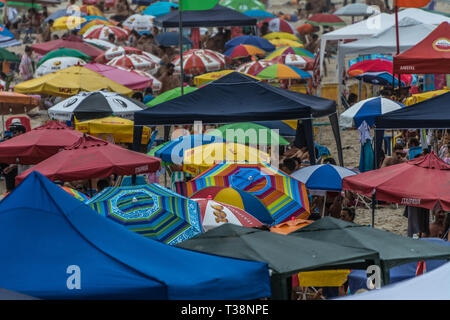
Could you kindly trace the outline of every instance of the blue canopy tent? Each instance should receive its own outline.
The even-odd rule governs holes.
[[[315,164],[312,118],[329,116],[335,137],[341,166],[343,166],[342,151],[337,118],[335,101],[313,96],[277,88],[266,83],[237,72],[233,72],[195,91],[142,111],[136,112],[134,116],[135,125],[134,132],[134,142],[141,141],[142,125],[160,125],[187,124],[196,121],[203,121],[203,123],[226,123],[297,119],[301,120],[297,128],[296,146],[307,146],[309,151],[311,164]],[[138,150],[138,145],[134,144],[134,150]]]
[[[10,194],[0,202],[0,278],[0,287],[44,299],[252,299],[270,296],[270,280],[267,264],[220,257],[179,249],[138,235],[96,213],[86,205],[75,198],[37,172],[33,172]],[[80,279],[77,287],[77,269]]]

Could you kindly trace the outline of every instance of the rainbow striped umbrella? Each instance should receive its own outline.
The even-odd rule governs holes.
[[[107,188],[85,203],[90,206],[101,215],[114,221],[143,236],[169,244],[174,245],[190,238],[202,232],[199,207],[197,203],[157,184],[151,184],[149,185],[115,187]]]
[[[292,217],[299,217],[306,220],[309,216],[309,203],[305,185],[299,181],[294,179],[285,173],[265,163],[234,163],[224,162],[211,168],[187,183],[187,190],[188,194],[194,194],[201,189],[213,186],[218,186],[231,187],[238,190],[246,191],[260,199],[266,207],[275,221],[272,225],[275,225],[288,220]]]
[[[312,78],[311,74],[298,68],[279,63],[277,63],[267,67],[255,75],[262,79],[305,79]]]
[[[61,188],[65,190],[68,193],[77,199],[83,202],[85,202],[89,200],[89,197],[82,193],[72,188],[64,186],[61,186]]]
[[[227,50],[224,54],[226,56],[232,59],[236,59],[243,58],[250,56],[260,56],[264,57],[265,53],[263,50],[253,45],[242,44],[237,46],[236,46]]]
[[[310,58],[314,58],[314,54],[302,48],[299,48],[286,46],[278,49],[274,51],[269,55],[266,58],[266,60],[270,60],[279,56],[289,54],[295,54],[301,56],[305,56]]]

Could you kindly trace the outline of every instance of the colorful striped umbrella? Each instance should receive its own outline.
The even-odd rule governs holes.
[[[302,79],[313,78],[309,73],[297,68],[293,66],[289,66],[284,64],[277,63],[270,66],[264,69],[255,75],[263,79]]]
[[[264,20],[258,24],[258,27],[261,28],[263,24],[263,23],[267,22],[270,32],[284,32],[294,34],[296,34],[296,31],[294,27],[289,23],[285,20],[281,18],[269,18],[265,20]]]
[[[275,48],[287,47],[302,48],[304,47],[303,44],[297,41],[295,41],[287,39],[273,39],[268,41],[277,47]]]
[[[86,195],[72,188],[64,186],[61,186],[65,191],[77,199],[83,202],[85,202],[89,200],[89,197]]]
[[[280,39],[284,39],[296,41],[300,41],[300,39],[296,36],[290,33],[282,32],[273,32],[263,36],[263,38],[268,39],[266,40]]]
[[[305,56],[310,58],[314,58],[314,54],[302,48],[298,48],[292,47],[286,46],[288,47],[283,47],[276,50],[266,57],[266,60],[270,60],[278,56],[282,55],[291,54],[295,54],[301,56]]]
[[[101,25],[109,26],[113,26],[113,24],[109,21],[102,19],[94,19],[92,20],[86,21],[80,24],[78,30],[79,28],[78,34],[80,35],[84,35],[91,27]]]
[[[199,86],[207,83],[221,78],[231,73],[235,72],[239,72],[241,71],[231,70],[220,70],[222,71],[212,72],[197,76],[194,79],[194,85]],[[258,80],[262,80],[250,74],[245,74],[248,76]]]
[[[143,236],[147,237],[172,245],[179,243],[201,233],[202,231],[199,206],[196,202],[181,196],[172,191],[156,184],[142,186],[117,187],[107,188],[85,203],[90,206],[101,215],[114,221]]]
[[[335,15],[331,14],[330,14],[318,13],[320,14],[315,14],[309,17],[305,22],[316,26],[342,26],[347,24],[342,20],[342,19]]]
[[[258,60],[260,61],[255,61],[249,62],[240,66],[236,71],[252,75],[256,74],[261,71],[265,68],[273,64],[275,64],[274,63],[268,60]]]
[[[309,216],[309,203],[305,185],[279,170],[265,163],[234,163],[225,162],[216,165],[207,171],[187,183],[187,190],[189,195],[201,189],[212,186],[221,186],[230,187],[248,192],[254,195],[262,201],[274,219],[276,224],[287,221],[293,217],[299,217],[306,220]]]
[[[249,45],[238,45],[238,46],[228,49],[224,54],[230,58],[232,59],[236,59],[243,58],[251,56],[265,56],[265,52],[261,49],[255,46]]]

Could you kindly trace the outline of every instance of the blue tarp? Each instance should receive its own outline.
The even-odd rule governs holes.
[[[97,214],[84,204],[37,172],[33,172],[13,192],[0,202],[0,282],[0,287],[43,299],[255,299],[270,295],[270,278],[267,264],[213,256],[176,248],[141,236]],[[69,277],[77,275],[70,270],[71,266],[79,269],[81,289],[68,289],[68,284],[78,283]]]

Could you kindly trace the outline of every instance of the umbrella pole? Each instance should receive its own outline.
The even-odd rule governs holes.
[[[182,1],[179,1],[179,9],[178,7],[179,15],[179,41],[180,61],[180,69],[181,91],[181,95],[184,95],[184,90],[183,86],[184,82],[184,75],[183,56],[183,36],[182,17]]]
[[[327,192],[325,192],[324,200],[322,210],[322,219],[324,216],[325,211],[327,196]]]
[[[376,199],[376,193],[375,188],[372,195],[372,228],[374,228],[375,220],[375,215]]]

